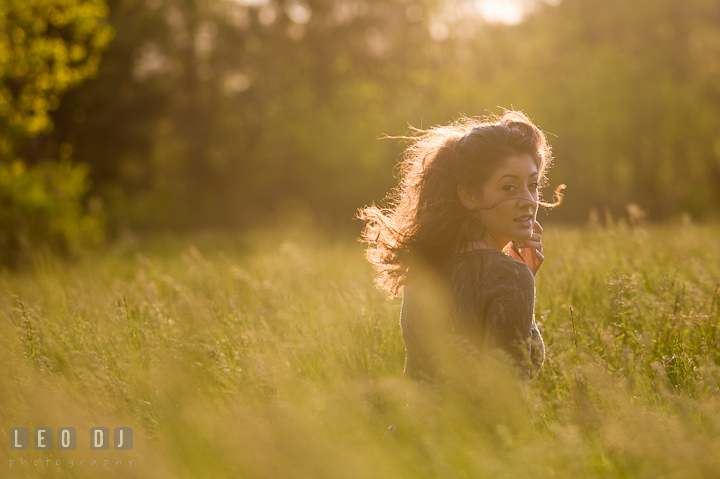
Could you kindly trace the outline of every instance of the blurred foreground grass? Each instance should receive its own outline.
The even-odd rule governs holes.
[[[106,254],[69,267],[51,258],[38,258],[34,273],[0,275],[0,471],[0,477],[61,477],[216,478],[631,477],[707,477],[720,475],[720,227],[687,224],[674,227],[546,228],[544,239],[547,260],[537,279],[536,316],[547,344],[546,363],[532,384],[509,384],[500,378],[478,378],[475,396],[460,393],[441,396],[402,377],[404,350],[399,324],[400,298],[388,300],[372,286],[372,270],[362,256],[362,245],[350,239],[336,240],[295,230],[252,233],[242,237],[210,236],[132,245],[120,242]],[[78,445],[75,451],[11,451],[10,427],[52,427],[57,446],[57,427],[76,427]],[[94,426],[134,428],[134,448],[130,451],[90,451],[89,430]],[[389,424],[397,425],[397,435],[382,439]],[[570,309],[577,327],[575,344]]]

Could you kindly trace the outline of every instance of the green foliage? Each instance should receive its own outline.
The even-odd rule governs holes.
[[[0,252],[0,264],[16,266],[28,261],[33,249],[45,246],[68,254],[78,254],[88,247],[96,245],[103,237],[102,220],[99,203],[95,200],[90,213],[84,212],[81,201],[89,187],[87,166],[73,165],[67,160],[58,162],[50,161],[29,167],[21,160],[10,163],[0,163]]]
[[[113,29],[104,22],[108,7],[103,0],[8,0],[0,3],[0,233],[0,264],[17,265],[27,261],[27,253],[34,248],[49,247],[75,254],[83,248],[97,243],[101,237],[101,217],[95,214],[84,214],[81,202],[90,185],[87,166],[70,164],[73,146],[65,142],[56,152],[45,151],[41,137],[52,130],[50,111],[58,109],[62,94],[96,74],[102,52],[113,36]]]
[[[103,22],[108,12],[104,0],[5,0],[0,6],[0,159],[12,158],[13,148],[18,143],[51,129],[50,111],[58,108],[61,94],[97,73],[101,53],[113,36],[113,29]]]
[[[113,458],[89,449],[85,432],[96,425],[134,427],[135,447],[124,458],[134,462],[130,469],[113,469],[126,477],[348,477],[352,478],[509,477],[712,477],[719,468],[720,428],[720,233],[718,226],[676,225],[640,228],[618,221],[610,228],[546,228],[544,239],[547,260],[537,276],[536,317],[546,343],[547,357],[540,374],[530,383],[515,383],[496,371],[468,377],[467,385],[442,392],[403,379],[404,349],[399,325],[400,299],[388,300],[372,285],[372,270],[355,240],[320,236],[299,230],[257,231],[240,237],[214,236],[117,243],[109,254],[72,265],[49,260],[30,274],[0,274],[0,360],[6,366],[0,388],[0,430],[38,424],[74,426],[79,436],[76,451],[51,451],[63,465],[47,471],[53,477],[67,477],[69,460],[74,461],[71,477],[96,477],[87,462]],[[3,448],[0,457],[17,477],[36,477],[33,466],[20,467],[19,452],[30,463],[47,455]]]

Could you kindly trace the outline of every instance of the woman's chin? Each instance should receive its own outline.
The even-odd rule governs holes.
[[[512,241],[519,242],[524,242],[530,240],[532,236],[533,232],[532,230],[528,230],[530,231],[518,233],[513,239],[512,237]]]

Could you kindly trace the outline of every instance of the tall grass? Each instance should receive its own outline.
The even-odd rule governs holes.
[[[544,241],[547,260],[537,277],[536,317],[547,346],[546,361],[538,377],[529,383],[510,382],[499,373],[476,377],[463,388],[444,392],[403,379],[404,349],[399,323],[400,299],[387,300],[372,284],[372,268],[364,261],[361,243],[299,231],[259,231],[239,237],[215,236],[116,245],[108,252],[69,266],[52,258],[37,258],[33,273],[0,274],[0,469],[0,477],[45,477],[260,478],[689,477],[720,476],[720,227],[688,224],[631,228],[622,223],[602,228],[545,228]],[[10,451],[10,427],[76,427],[77,450]],[[90,451],[90,430],[94,426],[134,428],[134,448],[129,451]]]

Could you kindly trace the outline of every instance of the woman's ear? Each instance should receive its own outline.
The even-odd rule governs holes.
[[[477,208],[475,195],[466,189],[462,185],[458,185],[457,190],[459,199],[464,206],[470,210],[474,210]]]

